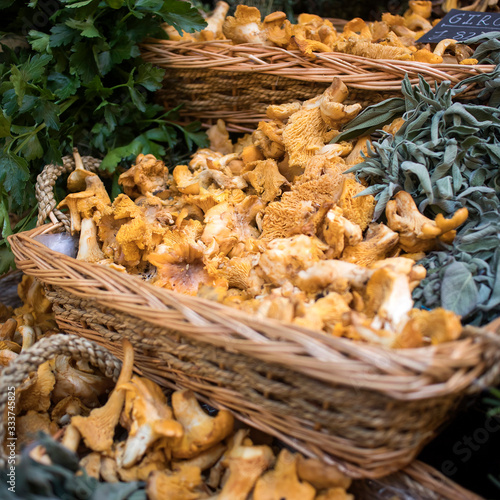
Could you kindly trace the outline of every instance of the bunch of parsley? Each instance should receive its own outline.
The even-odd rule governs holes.
[[[0,15],[14,20],[0,35],[0,92],[2,107],[0,115],[0,226],[2,234],[0,244],[0,274],[9,268],[13,259],[6,245],[6,236],[34,226],[36,207],[34,188],[37,175],[47,163],[61,163],[61,157],[71,153],[72,147],[77,147],[82,155],[91,155],[103,158],[102,168],[114,173],[119,162],[129,160],[139,153],[151,153],[162,157],[183,139],[188,148],[205,144],[205,134],[199,131],[199,124],[195,123],[183,128],[175,124],[176,111],[167,112],[153,101],[153,94],[161,85],[165,72],[141,60],[139,44],[148,37],[165,38],[161,23],[165,22],[188,32],[203,29],[205,23],[199,13],[187,2],[175,0],[35,0],[23,5],[13,0],[0,0]]]

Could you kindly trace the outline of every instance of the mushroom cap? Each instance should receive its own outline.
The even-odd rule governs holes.
[[[288,500],[313,500],[316,495],[316,491],[313,486],[306,482],[300,482],[297,476],[297,455],[293,454],[284,448],[279,455],[274,470],[267,472],[257,480],[253,494],[254,500],[278,500],[285,498]]]
[[[74,192],[83,191],[86,189],[86,178],[90,176],[94,176],[98,175],[82,168],[77,168],[68,176],[67,183],[67,187],[70,192]]]
[[[102,181],[97,175],[92,175],[85,177],[86,190],[69,194],[58,204],[57,208],[67,207],[70,211],[71,225],[71,232],[74,233],[80,230],[80,224],[81,218],[100,217],[111,212],[111,201]]]
[[[70,422],[71,417],[77,415],[81,415],[86,416],[90,413],[90,409],[82,403],[82,402],[79,398],[72,395],[70,395],[58,402],[54,407],[51,412],[51,419],[59,425],[65,425]]]
[[[259,262],[259,266],[264,272],[270,282],[277,286],[281,286],[289,281],[294,282],[295,278],[300,271],[308,268],[324,257],[324,252],[328,247],[317,238],[301,234],[286,238],[277,238],[269,242],[266,249],[261,255]]]
[[[356,224],[360,227],[363,232],[365,231],[372,220],[376,203],[375,198],[371,195],[360,195],[366,188],[352,177],[345,177],[340,197],[338,201],[338,205],[343,211],[343,217]]]
[[[175,458],[192,458],[201,452],[206,450],[225,439],[233,430],[234,424],[234,419],[231,413],[226,410],[220,410],[216,416],[212,417],[205,413],[199,405],[192,391],[186,390],[181,391],[177,391],[172,394],[172,406],[176,420],[180,423],[184,429],[184,435],[179,444],[174,445],[172,453]]]
[[[274,462],[274,456],[270,447],[265,445],[257,446],[251,446],[239,445],[231,449],[224,457],[222,463],[229,468],[229,476],[222,489],[217,500],[246,500],[248,495],[259,477]]]
[[[27,388],[20,393],[19,401],[17,406],[19,411],[31,410],[39,412],[47,412],[51,405],[51,394],[56,381],[53,371],[53,364],[51,361],[47,361],[39,366],[34,379],[34,383],[29,385]]]
[[[450,341],[458,339],[462,332],[462,326],[459,317],[454,313],[441,308],[437,308],[429,311],[417,309],[412,309],[409,315],[410,318],[404,326],[402,333],[396,340],[394,347],[413,347],[422,345],[426,343],[436,344]]]
[[[154,471],[148,479],[147,488],[147,495],[150,500],[196,500],[201,498],[201,492],[202,478],[200,468],[192,465],[179,465],[178,470],[172,472],[168,471]]]
[[[98,373],[86,373],[74,367],[70,356],[57,355],[54,361],[54,373],[56,382],[52,394],[52,401],[56,404],[70,396],[77,397],[84,405],[92,408],[100,405],[99,398],[112,388],[113,384],[108,378]]]
[[[150,447],[161,441],[161,445],[166,447],[169,443],[180,439],[183,434],[183,429],[180,423],[173,420],[173,414],[160,387],[149,379],[133,376],[130,382],[117,386],[117,390],[126,390],[125,407],[121,417],[121,422],[129,432],[120,465],[124,467],[129,467],[139,461]]]
[[[49,414],[46,412],[37,412],[33,410],[29,410],[27,413],[16,418],[16,427],[17,445],[20,449],[30,442],[35,440],[39,432],[43,432],[51,436],[55,434],[59,429],[56,423],[51,420]]]
[[[376,261],[386,258],[389,254],[396,246],[399,240],[398,234],[383,224],[372,223],[365,234],[365,239],[356,245],[346,247],[342,255],[342,260],[348,262],[354,263],[365,266],[369,266]]]
[[[222,119],[218,119],[216,124],[208,128],[207,133],[208,138],[210,142],[210,149],[217,152],[221,153],[225,155],[233,153],[233,145],[229,137],[229,134],[226,128],[225,123]]]
[[[269,27],[270,25],[277,26],[281,26],[283,22],[287,19],[287,15],[283,12],[281,11],[276,11],[274,12],[269,14],[264,18],[263,23],[265,27]]]
[[[276,199],[282,192],[281,186],[289,186],[289,183],[285,177],[280,174],[275,160],[270,159],[255,162],[253,170],[247,172],[244,176],[254,188],[264,203],[270,202]]]
[[[443,62],[443,58],[439,55],[435,54],[431,52],[427,49],[421,49],[416,51],[413,55],[414,60],[418,62],[423,62],[433,64],[439,64]]]
[[[225,36],[236,44],[241,43],[265,43],[267,38],[261,22],[261,12],[255,7],[251,7],[241,4],[237,6],[234,16],[228,16],[225,20],[222,29]]]
[[[302,481],[306,481],[316,488],[318,490],[339,487],[343,489],[349,488],[352,482],[350,478],[341,472],[336,466],[325,463],[317,459],[310,458],[306,458],[301,455],[299,455],[297,459],[297,475]]]
[[[166,189],[168,177],[168,170],[163,161],[157,159],[151,154],[145,155],[141,154],[137,156],[134,166],[119,176],[118,183],[123,187],[125,194],[135,199],[139,196],[157,192]]]

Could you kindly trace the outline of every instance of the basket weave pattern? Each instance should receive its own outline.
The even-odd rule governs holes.
[[[412,84],[418,83],[418,75],[422,76],[431,84],[448,80],[455,84],[470,76],[494,70],[494,65],[429,64],[410,61],[378,60],[341,53],[317,53],[314,61],[295,51],[255,44],[244,44],[232,45],[230,41],[193,42],[160,40],[154,40],[142,46],[142,59],[168,70],[165,77],[163,89],[158,92],[159,99],[170,109],[183,103],[182,114],[204,121],[222,118],[236,129],[263,119],[265,110],[268,105],[312,98],[321,93],[332,83],[333,78],[338,77],[351,89],[350,99],[365,106],[401,94],[401,81],[407,74]],[[461,94],[461,98],[473,98],[479,90],[471,87]]]

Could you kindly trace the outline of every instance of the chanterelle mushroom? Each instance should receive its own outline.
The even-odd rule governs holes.
[[[223,464],[229,468],[229,477],[218,497],[218,500],[246,500],[255,483],[260,476],[274,461],[274,456],[271,449],[267,445],[255,446],[245,446],[241,445],[234,448],[223,458]]]
[[[50,396],[55,384],[55,377],[52,368],[52,363],[48,360],[39,367],[35,376],[34,384],[28,386],[25,390],[21,392],[19,402],[16,409],[20,411],[25,410],[32,410],[40,412],[45,412],[49,410],[51,403]]]
[[[347,283],[355,288],[363,288],[372,275],[374,271],[366,268],[362,266],[338,260],[323,260],[314,264],[307,269],[299,272],[297,276],[296,283],[299,288],[307,292],[316,292],[324,290],[338,282]]]
[[[71,230],[72,234],[79,231],[81,227],[81,218],[101,217],[101,216],[111,212],[111,202],[106,190],[101,180],[96,174],[85,177],[86,190],[68,194],[65,199],[59,203],[58,208],[65,207],[69,208],[71,220]]]
[[[356,264],[368,266],[377,260],[387,257],[391,251],[395,248],[398,242],[398,234],[393,231],[383,224],[374,224],[370,225],[365,235],[365,239],[361,242],[354,246],[350,246],[346,247],[342,255],[342,260]]]
[[[267,160],[255,162],[254,169],[244,174],[244,176],[254,188],[259,196],[260,196],[263,202],[267,203],[272,201],[282,193],[282,186],[288,186],[289,183],[285,177],[280,174],[275,160],[271,159],[267,159]]]
[[[267,38],[266,33],[262,25],[260,11],[255,7],[251,7],[241,4],[237,6],[234,17],[230,16],[226,17],[222,28],[225,36],[236,44],[241,43],[265,43]]]
[[[99,408],[93,409],[88,417],[76,416],[72,418],[71,423],[81,434],[87,446],[94,451],[106,451],[110,449],[113,444],[113,439],[115,428],[118,423],[125,399],[125,394],[123,390],[115,388],[105,405]],[[133,348],[128,340],[123,340],[123,346],[124,356],[123,363],[119,378],[117,382],[117,387],[123,385],[129,381],[132,375],[134,357]]]
[[[141,154],[137,156],[135,164],[127,171],[119,176],[118,183],[123,186],[124,192],[132,198],[136,198],[141,195],[145,195],[166,189],[168,174],[168,170],[163,161],[157,159],[151,154],[145,155]]]
[[[181,424],[173,420],[173,414],[160,387],[149,379],[134,376],[130,382],[120,385],[115,389],[126,391],[125,408],[122,417],[123,424],[129,432],[124,451],[119,466],[130,467],[141,459],[149,447],[160,440],[166,445],[170,442],[178,441],[183,435],[183,429]]]
[[[293,454],[284,448],[279,455],[274,470],[268,472],[258,479],[254,491],[253,496],[254,500],[280,500],[284,498],[288,500],[313,500],[317,494],[315,488],[306,482],[300,482],[297,476],[297,455]]]
[[[308,269],[311,265],[324,257],[323,253],[328,247],[317,238],[313,238],[302,234],[293,236],[289,238],[278,238],[268,243],[266,250],[262,253],[259,262],[259,266],[264,272],[269,280],[276,286],[280,286],[289,281],[293,281],[300,270]]]
[[[69,396],[77,397],[85,405],[93,408],[99,406],[99,397],[112,388],[112,382],[104,376],[97,373],[86,373],[74,367],[70,356],[58,355],[54,361],[54,371],[56,382],[51,398],[53,403],[57,403]]]
[[[335,207],[328,211],[322,224],[321,235],[326,243],[330,246],[326,253],[327,258],[340,258],[345,246],[352,246],[356,245],[362,241],[362,229],[356,224],[343,217],[343,212],[341,208]]]
[[[468,211],[465,207],[457,210],[451,219],[446,219],[439,213],[434,222],[419,212],[417,207],[411,195],[404,191],[400,191],[395,195],[394,199],[388,202],[386,208],[386,214],[388,222],[388,226],[394,231],[399,232],[399,244],[402,249],[408,252],[413,253],[432,250],[438,244],[437,239],[442,239],[449,243],[454,240],[454,230],[459,226],[464,223],[468,216]]]
[[[218,1],[215,6],[215,8],[211,14],[206,20],[207,26],[201,33],[202,39],[206,40],[210,40],[223,38],[222,27],[228,11],[230,7],[229,4],[223,1]]]
[[[172,394],[172,406],[176,420],[181,424],[184,430],[184,435],[178,444],[173,445],[172,452],[174,458],[191,458],[203,451],[220,442],[224,439],[232,432],[234,424],[234,419],[231,413],[226,410],[220,410],[216,416],[212,417],[203,411],[196,399],[193,392],[186,390],[181,391],[177,391]]]
[[[224,122],[222,119],[218,119],[216,124],[211,127],[207,130],[207,135],[210,142],[210,149],[221,153],[225,155],[233,153],[233,146]],[[226,3],[224,2],[218,2],[221,3]]]
[[[297,475],[302,481],[306,481],[319,490],[337,487],[344,489],[348,489],[353,481],[349,477],[340,472],[338,468],[332,465],[329,465],[317,459],[305,458],[300,454],[297,459]]]
[[[369,315],[376,315],[372,323],[373,327],[391,331],[400,331],[408,319],[408,313],[412,310],[413,304],[409,283],[409,279],[407,275],[395,273],[387,268],[383,268],[375,271],[368,282],[366,289],[367,300],[366,313]]]
[[[195,500],[204,497],[201,487],[202,483],[202,478],[200,468],[195,466],[187,465],[180,465],[176,472],[159,471],[153,472],[148,479],[147,490],[147,495],[150,500]]]
[[[228,202],[220,203],[207,211],[205,215],[205,226],[200,240],[207,245],[211,245],[215,241],[218,246],[219,251],[227,255],[236,256],[240,253],[241,247],[246,241],[258,238],[259,234],[259,230],[254,224],[255,218],[264,206],[263,202],[256,196],[247,196],[242,202],[235,204]]]
[[[76,149],[73,150],[73,154],[75,161],[75,170],[68,175],[67,184],[68,190],[71,192],[84,191],[86,187],[85,178],[96,174],[89,171],[84,168],[81,156]]]

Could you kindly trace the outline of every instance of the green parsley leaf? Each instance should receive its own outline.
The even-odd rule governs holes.
[[[11,66],[11,73],[10,80],[13,85],[15,93],[17,97],[17,106],[21,106],[24,96],[26,88],[26,81],[23,77],[21,72],[17,66]]]
[[[65,22],[66,26],[74,29],[80,31],[80,35],[84,37],[90,38],[97,37],[101,37],[100,32],[95,27],[92,21],[90,20],[83,21],[79,21],[74,19],[70,19]]]
[[[11,135],[10,131],[11,121],[10,117],[6,117],[3,113],[0,113],[0,138],[10,137]]]
[[[124,5],[125,1],[126,0],[106,0],[106,4],[110,6],[113,9],[118,9],[122,7]]]
[[[59,106],[52,102],[43,100],[38,103],[33,113],[33,116],[37,122],[37,123],[41,123],[45,122],[48,128],[59,130],[60,124],[59,114],[60,110]]]
[[[24,189],[26,182],[29,178],[29,170],[27,161],[23,158],[12,153],[0,152],[0,182],[18,205],[21,205],[24,197]]]
[[[62,73],[55,72],[48,75],[47,80],[47,88],[53,92],[57,97],[61,99],[65,99],[75,94],[80,86],[80,82],[78,78],[62,74]]]
[[[27,140],[22,148],[18,152],[23,154],[24,158],[29,161],[42,157],[44,152],[39,140],[37,134],[32,134]]]
[[[51,30],[51,34],[49,38],[50,42],[50,47],[58,47],[62,46],[67,45],[75,41],[79,36],[77,31],[63,24],[59,24],[54,26]]]
[[[126,146],[116,148],[108,152],[104,158],[101,164],[100,168],[106,171],[113,172],[118,165],[122,160],[131,156],[136,156],[142,152],[143,148],[143,144],[139,140],[135,140]]]
[[[68,2],[66,6],[66,8],[80,8],[89,4],[93,2],[95,0],[85,0],[81,1],[73,3]]]
[[[167,0],[160,2],[163,4],[160,12],[164,21],[177,29],[180,35],[182,34],[182,30],[189,32],[199,31],[204,29],[207,25],[202,17],[197,10],[191,6],[188,2],[181,2],[174,0]]]
[[[38,52],[46,52],[49,48],[50,38],[49,34],[34,30],[30,30],[28,40],[34,50]]]
[[[78,42],[72,47],[73,54],[70,56],[71,74],[76,74],[80,76],[84,84],[90,82],[94,77],[98,71],[98,69],[96,65],[91,47],[86,42]]]
[[[155,91],[161,88],[162,81],[165,74],[165,70],[160,68],[155,67],[149,63],[145,63],[138,66],[138,72],[135,78],[135,85],[142,85],[146,89],[150,91]]]

